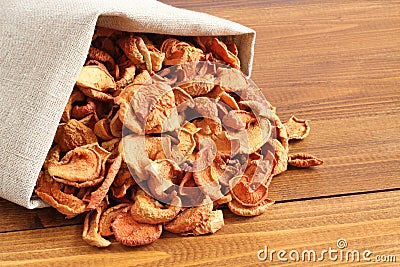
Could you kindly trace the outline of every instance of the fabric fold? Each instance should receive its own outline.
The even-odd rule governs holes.
[[[54,137],[58,123],[72,90],[79,72],[85,61],[96,25],[131,32],[154,33],[194,36],[208,35],[225,36],[237,43],[243,72],[250,76],[254,50],[255,32],[251,29],[237,23],[206,14],[177,8],[152,0],[122,0],[106,1],[98,0],[82,1],[72,0],[56,1],[52,0],[28,1],[4,1],[0,14],[0,82],[0,197],[31,209],[44,206],[43,202],[32,196],[38,174]]]

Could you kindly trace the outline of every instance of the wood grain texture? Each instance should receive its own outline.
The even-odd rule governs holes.
[[[288,251],[295,249],[301,252],[307,249],[312,249],[319,253],[324,249],[335,248],[338,238],[344,238],[348,244],[348,249],[362,251],[369,248],[375,255],[400,255],[400,225],[400,210],[398,206],[400,199],[400,191],[379,193],[277,204],[261,216],[250,218],[242,218],[225,211],[226,223],[225,227],[214,235],[195,237],[185,237],[163,233],[163,237],[150,245],[134,248],[127,248],[115,242],[108,248],[100,249],[87,246],[81,239],[82,226],[53,227],[40,230],[20,231],[0,234],[0,266],[26,265],[47,266],[74,266],[78,265],[91,266],[215,266],[255,266],[261,263],[257,258],[257,252],[267,246],[271,249],[277,250],[284,249]],[[290,263],[281,262],[276,259],[263,262],[270,265],[286,266]],[[335,265],[344,264],[339,261],[334,262],[327,259],[316,264]]]
[[[66,220],[64,215],[52,208],[45,208],[41,209],[29,210],[10,202],[0,198],[0,233],[5,232],[18,231],[25,230],[40,229],[50,227],[67,225],[80,224],[83,222],[84,216],[80,215],[72,219]]]
[[[204,12],[241,23],[257,31],[254,64],[252,78],[275,107],[283,121],[292,115],[311,120],[311,134],[304,141],[290,143],[290,151],[312,153],[325,161],[323,166],[303,170],[292,168],[273,179],[269,195],[279,202],[263,215],[252,218],[243,218],[225,211],[226,226],[212,236],[184,237],[164,233],[162,238],[151,245],[137,248],[126,248],[114,242],[110,248],[100,249],[89,247],[81,238],[82,216],[71,220],[64,220],[63,216],[50,208],[30,211],[0,199],[0,266],[136,266],[207,266],[246,266],[271,265],[288,266],[289,262],[258,262],[256,253],[266,245],[271,249],[312,249],[319,251],[335,246],[338,238],[346,238],[350,249],[371,250],[374,254],[393,255],[400,261],[400,108],[400,1],[368,0],[328,1],[304,0],[241,0],[206,1],[161,0],[175,6]],[[336,266],[344,262],[325,261],[314,265]],[[377,262],[360,262],[361,265],[378,266]],[[393,266],[393,263],[386,263],[379,266]]]

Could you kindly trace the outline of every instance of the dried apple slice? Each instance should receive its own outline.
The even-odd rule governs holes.
[[[78,147],[94,143],[97,143],[97,138],[93,130],[88,127],[81,122],[74,119],[70,119],[66,124],[61,124],[58,129],[56,135],[55,140],[60,146],[62,152],[66,152],[74,149]]]
[[[54,181],[48,173],[42,171],[39,175],[35,192],[42,200],[53,207],[61,213],[67,216],[67,218],[71,218],[86,211],[86,203],[77,197],[72,195],[61,192],[61,188],[58,183]]]
[[[319,159],[312,155],[303,153],[298,153],[296,154],[292,154],[288,155],[288,164],[289,164],[296,167],[305,168],[313,166],[317,166],[323,164],[323,160]]]
[[[122,203],[109,208],[102,213],[100,218],[99,225],[99,232],[101,236],[112,236],[113,234],[111,224],[112,226],[112,223],[122,210],[127,207],[131,205],[131,204],[126,203]]]
[[[265,212],[266,209],[271,206],[274,202],[273,200],[267,198],[256,206],[252,207],[248,207],[244,206],[241,204],[236,200],[232,200],[232,201],[228,203],[228,207],[232,213],[242,216],[256,216],[260,215]]]
[[[236,153],[243,154],[251,154],[255,152],[259,149],[271,138],[272,128],[269,120],[263,118],[259,118],[259,120],[253,123],[249,123],[246,129],[239,131],[229,131],[228,136],[228,140],[233,141],[237,140],[239,147]]]
[[[114,179],[118,172],[121,166],[122,160],[122,156],[118,155],[106,169],[106,176],[99,188],[98,188],[90,194],[90,200],[87,207],[89,209],[93,209],[97,207],[106,196],[112,183],[113,183]]]
[[[165,202],[172,201],[173,195],[165,192],[172,187],[175,187],[181,183],[183,176],[183,172],[180,168],[175,162],[168,159],[161,159],[153,162],[146,167],[146,170],[149,175],[149,178],[147,182],[148,187],[153,196]]]
[[[153,160],[170,158],[171,154],[171,140],[170,136],[166,135],[162,135],[164,136],[145,136],[144,138],[145,150],[149,159]]]
[[[123,209],[112,224],[112,229],[116,240],[124,245],[129,246],[137,246],[149,244],[153,242],[158,239],[161,235],[162,231],[162,224],[155,225],[140,223],[135,221],[131,215],[128,208]]]
[[[115,65],[115,61],[113,57],[109,54],[103,50],[97,48],[93,46],[90,46],[88,54],[88,58],[93,59],[98,61],[103,62],[110,68],[108,69],[114,69]]]
[[[241,175],[243,176],[235,177],[229,181],[229,185],[230,183],[231,193],[234,199],[244,206],[248,207],[252,207],[256,206],[264,200],[268,195],[268,189],[263,183],[252,181],[251,177],[245,175]]]
[[[185,110],[189,107],[189,108],[193,108],[195,104],[194,103],[193,98],[185,91],[179,87],[174,87],[173,90],[175,101],[175,102],[177,109],[178,112],[181,112]]]
[[[224,68],[220,67],[217,71],[216,76],[217,76],[214,82],[221,87],[224,91],[229,92],[237,92],[245,90],[249,87],[248,81],[245,76],[241,72],[237,70],[233,70],[228,68]]]
[[[135,64],[139,65],[143,63],[145,63],[146,68],[148,72],[152,73],[152,63],[150,53],[142,38],[137,36],[130,35],[130,36],[118,39],[117,43],[119,46],[123,51],[128,58]]]
[[[74,103],[77,102],[85,100],[86,97],[85,96],[81,91],[75,88],[74,89],[69,98],[66,106],[64,110],[61,118],[61,122],[68,122],[71,118],[71,114],[73,106]]]
[[[165,84],[159,83],[153,84],[143,85],[141,89],[135,93],[132,103],[132,107],[136,116],[141,122],[145,123],[145,131],[147,134],[154,133],[159,133],[173,131],[179,128],[179,121],[174,99],[174,95],[171,87]]]
[[[192,234],[196,236],[199,235],[210,234],[214,233],[219,230],[224,226],[224,221],[223,214],[222,210],[216,210],[211,212],[211,216],[199,224],[192,230],[191,231]]]
[[[163,63],[168,66],[181,64],[187,62],[196,62],[202,60],[204,57],[203,51],[186,42],[182,42],[176,39],[172,38],[167,38],[169,39],[164,40],[160,48],[161,52],[165,53],[165,58]]]
[[[142,223],[155,224],[165,223],[172,220],[177,216],[181,209],[181,199],[176,195],[172,202],[168,207],[164,207],[161,203],[154,199],[150,196],[146,194],[143,190],[139,190],[135,196],[135,201],[130,210],[131,214],[135,221]]]
[[[115,89],[115,83],[113,78],[107,71],[100,67],[96,65],[91,65],[87,66],[84,66],[81,70],[76,83],[79,89],[86,89],[95,90],[101,92],[105,92],[111,89]]]
[[[195,207],[189,208],[185,210],[181,213],[173,220],[169,222],[164,225],[164,229],[170,232],[175,233],[185,233],[194,230],[202,222],[208,219],[212,216],[212,209],[213,207],[212,202],[204,205]]]
[[[95,150],[91,147],[78,147],[73,150],[69,151],[58,163],[49,165],[48,171],[51,176],[59,177],[65,180],[73,182],[84,182],[92,180],[99,178],[102,166],[102,159],[100,154]]]
[[[190,96],[195,97],[207,94],[208,93],[214,88],[214,76],[211,74],[205,74],[204,76],[200,77],[195,77],[191,80],[188,82],[179,83],[177,86],[179,87],[189,94]]]
[[[287,131],[288,137],[290,139],[302,139],[306,138],[309,134],[310,133],[310,129],[309,120],[305,120],[299,119],[293,115],[292,115],[288,121],[284,123],[284,125]]]
[[[276,139],[274,139],[273,142],[275,149],[275,154],[276,164],[274,168],[273,173],[275,175],[277,175],[287,170],[288,155],[286,150],[281,143]]]
[[[82,239],[90,245],[92,246],[101,247],[107,247],[112,244],[111,243],[111,242],[103,238],[100,233],[99,228],[100,219],[101,215],[106,208],[108,204],[108,201],[103,201],[96,209],[88,213],[85,217],[83,231],[82,235]]]

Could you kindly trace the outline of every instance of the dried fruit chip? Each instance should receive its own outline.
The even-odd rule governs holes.
[[[257,181],[253,181],[250,176],[244,175],[243,176],[235,177],[229,181],[232,197],[242,205],[248,207],[252,207],[256,206],[260,203],[267,197],[268,193],[268,188],[264,184]]]
[[[217,104],[220,99],[221,99],[221,95],[225,93],[225,92],[219,85],[215,85],[213,89],[208,93],[205,95],[204,95],[205,97],[215,99],[215,102],[217,102]]]
[[[99,120],[94,126],[94,134],[103,140],[110,140],[114,138],[114,137],[111,132],[110,127],[109,123],[108,125],[108,121],[106,118]]]
[[[181,112],[187,109],[188,107],[193,108],[195,104],[194,103],[193,98],[185,91],[179,87],[174,87],[173,90],[175,101],[175,103],[177,107],[177,111],[180,112]]]
[[[173,131],[179,128],[179,121],[174,99],[174,95],[171,87],[165,84],[152,84],[150,85],[143,85],[141,90],[136,92],[133,98],[132,107],[138,119],[145,124],[145,132],[149,134],[152,133],[159,133]]]
[[[195,124],[188,121],[185,121],[184,125],[183,123],[183,129],[187,130],[189,133],[194,134],[200,131],[202,129],[198,128],[197,128]]]
[[[101,214],[101,215],[99,223],[99,232],[101,236],[112,236],[113,234],[111,224],[112,226],[112,223],[122,210],[132,204],[124,203],[123,203],[109,208]]]
[[[219,123],[220,121],[219,117],[218,116],[218,110],[216,104],[216,103],[213,99],[206,97],[196,97],[195,99],[194,97],[195,107],[196,111],[200,113],[201,114],[203,118],[208,118],[206,119],[212,120]]]
[[[72,108],[71,113],[71,117],[78,120],[83,118],[91,114],[96,114],[96,105],[94,101],[89,98],[86,101],[85,105],[76,105]]]
[[[176,65],[181,64],[187,62],[196,62],[202,60],[204,57],[203,51],[186,42],[182,42],[176,39],[172,38],[167,38],[162,44],[160,49],[165,55],[164,64],[168,66],[171,65]]]
[[[134,115],[133,109],[129,108],[125,114],[124,112],[125,119],[123,123],[123,126],[130,130],[133,133],[143,135],[144,133],[144,123],[140,121],[139,120],[135,114]]]
[[[200,37],[196,37],[196,40],[201,47],[205,50],[211,51],[214,55],[223,60],[234,68],[239,69],[240,69],[240,60],[235,54],[228,50],[227,46],[221,41],[218,38],[214,37],[206,36],[202,36]]]
[[[169,222],[164,225],[164,229],[170,232],[175,233],[185,233],[194,230],[202,222],[208,219],[212,216],[212,211],[213,205],[210,203],[205,205],[189,208],[185,210],[181,213],[173,220]]]
[[[106,141],[105,141],[101,143],[101,147],[111,153],[110,158],[115,158],[119,153],[119,149],[118,149],[121,138],[113,138],[113,139]]]
[[[186,128],[182,128],[179,132],[178,136],[179,142],[178,147],[184,156],[186,157],[193,153],[194,150],[196,146],[195,137],[194,139],[193,133],[192,133],[188,130]]]
[[[119,155],[114,159],[113,159],[111,164],[108,167],[106,171],[106,176],[99,188],[98,188],[90,194],[90,200],[87,207],[89,209],[93,209],[97,207],[106,196],[111,185],[120,168],[122,161],[122,157],[123,156]]]
[[[273,117],[271,109],[269,109],[265,102],[261,102],[252,100],[247,100],[243,101],[239,101],[238,104],[239,108],[243,110],[249,111],[261,117],[269,119]]]
[[[249,155],[249,163],[246,170],[245,170],[244,174],[248,176],[252,179],[252,182],[261,183],[268,187],[271,180],[273,176],[272,172],[276,165],[276,161],[273,148],[266,151],[262,151],[259,159],[253,159]]]
[[[73,150],[69,151],[58,163],[49,165],[48,171],[51,176],[59,177],[68,181],[77,182],[84,182],[92,180],[99,178],[101,172],[102,166],[102,160],[101,156],[96,150],[91,147],[78,147]]]
[[[136,183],[129,170],[128,167],[125,162],[122,162],[121,166],[116,176],[110,189],[111,189],[111,194],[114,198],[118,198],[119,199],[125,197],[129,188],[133,185],[137,184]]]
[[[257,121],[256,117],[252,114],[250,112],[239,110],[232,110],[228,112],[228,114],[223,117],[222,121],[223,125],[235,130],[244,130],[249,124]]]
[[[105,92],[111,89],[115,89],[115,83],[113,78],[107,71],[100,67],[95,65],[91,65],[89,66],[85,66],[82,68],[77,80],[76,83],[79,89],[88,89],[95,90],[101,92]]]
[[[142,136],[130,135],[126,135],[128,136],[124,136],[121,143],[123,148],[128,152],[122,151],[124,159],[127,164],[135,173],[140,180],[147,180],[148,176],[144,169],[153,162],[148,158],[147,153],[145,149],[145,138]],[[133,150],[136,153],[132,153]]]
[[[209,167],[213,162],[217,154],[217,150],[215,145],[213,141],[211,139],[207,138],[208,139],[204,139],[200,144],[200,148],[199,151],[195,154],[196,158],[196,160],[193,164],[193,171],[197,172],[202,171]]]
[[[95,114],[91,114],[79,120],[79,122],[83,123],[83,124],[91,129],[93,129],[95,124],[98,120],[98,118],[96,118]]]
[[[99,229],[100,217],[102,213],[106,208],[108,204],[108,201],[103,201],[96,209],[88,213],[87,214],[84,221],[84,224],[82,236],[83,240],[89,244],[90,245],[98,247],[106,247],[112,244],[111,243],[111,242],[103,238],[100,233]]]
[[[241,131],[229,131],[227,139],[232,142],[237,141],[239,148],[234,152],[241,154],[251,154],[255,152],[259,149],[271,138],[272,128],[269,120],[263,118],[259,118],[259,120],[253,123],[249,123],[246,129]]]
[[[135,77],[132,83],[125,88],[121,92],[118,96],[115,97],[114,102],[115,104],[120,106],[120,109],[118,113],[119,117],[119,118],[123,123],[125,121],[125,117],[129,109],[130,102],[131,102],[135,94],[140,88],[142,85],[146,83],[150,79],[150,75],[148,71],[144,70]]]
[[[277,137],[276,137],[281,143],[283,147],[286,152],[287,153],[289,149],[289,139],[288,134],[286,128],[279,118],[275,113],[273,113],[273,117],[276,129]]]
[[[215,201],[214,202],[214,207],[217,206],[228,203],[233,199],[231,194],[229,192],[228,194],[221,198]]]
[[[71,113],[73,106],[73,105],[75,102],[84,101],[85,99],[85,95],[79,90],[78,90],[75,88],[72,92],[70,97],[64,110],[61,118],[61,122],[68,122],[71,118]]]
[[[121,77],[117,80],[116,85],[116,87],[120,89],[124,88],[130,84],[133,83],[136,72],[136,66],[132,63],[129,61],[127,61],[128,66],[124,66],[118,65],[122,68],[123,66],[122,73],[123,73]]]
[[[296,118],[293,114],[288,121],[284,123],[284,125],[287,131],[288,137],[290,139],[303,139],[309,135],[310,129],[309,120],[303,120]]]
[[[162,231],[162,224],[155,225],[140,223],[135,221],[131,215],[128,208],[123,209],[112,224],[112,229],[116,240],[121,243],[127,246],[137,246],[149,244],[153,242],[158,239],[161,235]]]
[[[165,53],[160,52],[158,49],[153,46],[154,47],[148,47],[149,51],[150,51],[150,55],[152,66],[152,70],[155,72],[157,72],[161,70],[165,57]]]
[[[276,164],[274,168],[273,173],[275,175],[277,175],[287,170],[288,155],[286,150],[282,145],[277,139],[274,139],[273,142],[275,149],[275,154]]]
[[[239,159],[230,159],[226,164],[224,167],[224,172],[220,175],[218,179],[220,184],[226,187],[229,187],[229,182],[233,177],[242,175],[243,173],[243,168],[244,166],[240,163]]]
[[[230,52],[231,52],[235,55],[237,56],[238,54],[238,49],[236,45],[233,41],[226,41],[225,44]]]
[[[48,153],[44,162],[43,167],[44,169],[48,169],[49,166],[57,164],[60,159],[60,156],[61,150],[59,146],[60,145],[56,145],[50,149]]]
[[[111,120],[109,125],[111,134],[115,137],[121,138],[122,136],[122,132],[123,124],[119,118],[118,114],[116,114]]]
[[[61,213],[67,216],[67,218],[71,218],[86,211],[86,204],[80,199],[72,195],[61,192],[61,188],[59,184],[52,179],[50,175],[46,172],[40,172],[37,182],[37,186],[35,192],[41,199],[56,209]]]
[[[59,144],[62,152],[66,152],[74,149],[81,146],[90,144],[97,143],[97,138],[94,132],[90,128],[86,126],[81,122],[74,119],[70,119],[66,124],[60,124],[56,137],[55,141]]]
[[[237,110],[239,110],[240,109],[237,102],[236,102],[235,98],[228,93],[227,92],[223,92],[220,96],[220,101],[222,102],[232,109]]]
[[[180,184],[183,177],[183,173],[179,166],[175,162],[168,159],[161,159],[153,162],[146,167],[146,170],[150,176],[147,182],[149,190],[151,191],[152,195],[159,198],[165,202],[167,201],[171,201],[174,196],[170,194],[165,193],[168,189],[175,186]]]
[[[148,158],[152,160],[163,159],[165,159],[170,158],[171,154],[171,138],[167,135],[163,135],[165,136],[145,136],[145,148]]]
[[[274,201],[270,199],[266,199],[260,203],[256,206],[252,207],[247,207],[242,205],[236,200],[232,200],[232,201],[228,203],[228,207],[232,213],[242,216],[256,216],[260,215],[265,212],[266,209],[271,206],[274,202]]]
[[[187,82],[179,83],[178,86],[185,91],[190,95],[193,97],[204,95],[210,92],[214,87],[214,76],[211,74],[206,74],[202,77],[195,77],[189,82]]]
[[[88,58],[96,60],[102,62],[106,63],[109,69],[114,69],[115,65],[115,61],[111,55],[104,51],[92,46],[90,46],[88,54]]]
[[[198,150],[202,147],[211,147],[215,150],[224,155],[230,155],[232,156],[236,154],[238,150],[238,144],[240,143],[235,140],[230,140],[227,132],[222,130],[222,125],[219,123],[212,120],[206,119],[201,120],[195,120],[194,123],[197,127],[202,129],[194,135]]]
[[[130,35],[130,36],[123,38],[117,40],[117,43],[124,52],[127,57],[135,64],[141,65],[139,64],[145,63],[147,71],[152,72],[152,63],[150,53],[142,38],[137,36]]]
[[[220,86],[224,91],[229,92],[237,92],[245,90],[248,88],[248,81],[244,75],[239,71],[231,69],[225,68],[218,68],[217,73],[217,77],[214,82],[216,84]]]
[[[222,210],[216,210],[211,212],[211,216],[205,220],[203,221],[192,230],[191,233],[195,235],[199,235],[210,234],[214,233],[219,230],[224,226],[224,221],[223,214]]]
[[[303,153],[298,153],[296,154],[292,154],[288,156],[288,163],[293,166],[298,167],[305,168],[313,166],[317,166],[323,164],[323,160],[319,159],[312,155]]]
[[[170,205],[166,208],[160,203],[147,194],[143,191],[139,190],[135,197],[135,201],[130,211],[132,216],[135,221],[142,223],[154,224],[158,224],[168,222],[175,218],[181,210],[181,201],[177,195],[172,201],[172,205]]]
[[[201,191],[213,201],[217,200],[223,197],[223,195],[221,191],[221,187],[219,183],[218,178],[213,176],[212,173],[211,167],[207,167],[207,168],[201,171],[198,171],[194,172],[193,178],[197,185],[200,187]]]
[[[217,56],[221,58],[230,65],[234,68],[239,69],[240,69],[240,61],[238,57],[230,51],[228,49],[226,45],[221,41],[216,38],[213,38],[213,42],[210,48]]]
[[[112,95],[102,92],[93,89],[85,88],[80,88],[81,91],[87,96],[99,101],[104,102],[113,102],[114,100],[114,98],[112,96]]]

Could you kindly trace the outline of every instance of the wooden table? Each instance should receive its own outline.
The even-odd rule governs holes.
[[[388,261],[393,254],[400,263],[400,31],[400,1],[346,1],[285,0],[206,1],[163,0],[176,6],[205,12],[241,23],[258,31],[252,78],[263,91],[268,100],[277,107],[278,113],[284,120],[292,114],[312,120],[311,135],[304,141],[291,143],[291,151],[312,153],[325,160],[324,166],[307,170],[292,169],[274,179],[270,188],[270,195],[277,203],[261,216],[250,218],[238,217],[225,210],[226,226],[214,235],[195,237],[182,237],[166,233],[152,245],[129,249],[114,242],[109,248],[101,249],[91,247],[81,240],[82,217],[66,220],[52,209],[27,210],[0,199],[0,266],[30,265],[35,266],[136,266],[200,266],[211,265],[216,266],[287,265],[292,262],[288,255],[292,249],[300,252],[300,263],[304,250],[315,250],[319,259],[322,250],[335,249],[340,251],[357,250],[362,253],[366,250],[371,263],[361,258],[359,264],[378,265],[376,256],[385,256]],[[275,253],[272,262],[269,257],[262,263],[257,257],[264,257],[265,246],[270,250],[286,250],[288,262],[280,261]],[[331,266],[346,263],[345,256],[334,261],[326,254],[323,261],[311,263]],[[338,250],[337,239],[347,240],[347,248]]]

